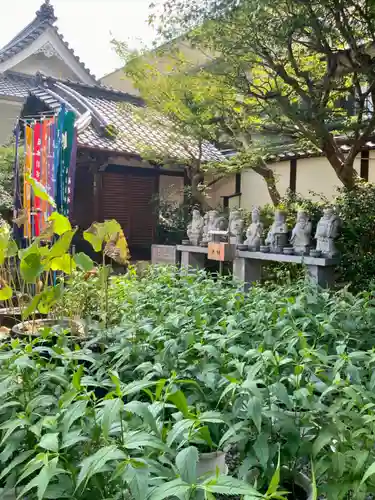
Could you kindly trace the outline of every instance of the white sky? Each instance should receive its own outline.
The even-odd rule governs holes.
[[[131,48],[136,48],[144,44],[149,45],[153,40],[155,35],[151,27],[147,23],[150,0],[51,0],[57,19],[56,25],[70,46],[86,65],[96,76],[100,77],[122,66],[121,61],[114,52],[110,44],[112,38],[127,42]],[[33,19],[43,0],[0,0],[1,7],[0,26],[0,47],[4,46],[8,42]]]

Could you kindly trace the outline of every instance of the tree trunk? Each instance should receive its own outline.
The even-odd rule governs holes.
[[[191,175],[191,187],[192,197],[195,202],[199,205],[204,212],[206,212],[212,209],[206,197],[199,188],[199,186],[204,180],[204,176],[201,172],[197,172]]]
[[[345,158],[341,159],[338,155],[334,148],[330,143],[324,144],[322,149],[335,172],[338,178],[347,189],[352,189],[355,185],[356,181],[358,178],[358,174],[354,167],[354,163],[355,155],[348,154],[346,160]]]
[[[281,200],[281,196],[277,188],[275,176],[273,170],[268,167],[265,162],[256,166],[252,167],[255,172],[262,176],[266,183],[269,195],[271,199],[272,203],[275,207],[279,205]]]

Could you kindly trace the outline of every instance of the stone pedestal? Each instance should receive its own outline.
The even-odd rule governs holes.
[[[196,246],[191,246],[179,245],[176,250],[181,253],[181,266],[185,268],[192,267],[196,269],[205,269],[205,263],[208,250],[207,248]]]
[[[242,283],[244,283],[244,287],[246,291],[250,288],[252,284],[256,283],[261,281],[262,273],[262,264],[260,260],[252,260],[244,258],[239,257],[234,260],[233,265],[233,277],[238,280]]]
[[[310,278],[312,282],[317,284],[323,288],[328,288],[332,287],[335,281],[335,271],[334,273],[335,268],[331,266],[327,267],[323,267],[314,265],[307,265],[307,274],[309,278]]]

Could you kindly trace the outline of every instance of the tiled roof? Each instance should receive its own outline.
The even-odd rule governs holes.
[[[34,20],[19,33],[6,45],[0,49],[0,63],[6,61],[19,53],[29,46],[43,34],[47,29],[52,28],[65,46],[70,52],[75,59],[86,72],[95,80],[95,77],[91,74],[89,70],[69,46],[57,29],[54,24],[57,19],[55,16],[53,7],[50,3],[50,0],[46,0],[37,12]]]
[[[21,98],[25,99],[29,94],[30,90],[35,87],[35,78],[31,75],[20,74],[20,73],[7,72],[0,75],[0,96],[5,96],[17,98]]]
[[[67,108],[75,112],[77,116],[77,123],[80,119],[86,125],[79,129],[79,146],[113,152],[144,156],[145,150],[150,149],[163,158],[180,160],[188,158],[187,148],[192,155],[199,156],[195,140],[174,134],[168,126],[163,127],[160,121],[156,124],[155,120],[147,116],[147,111],[140,116],[139,109],[145,107],[142,100],[129,94],[98,85],[90,85],[69,81],[63,81],[39,75],[32,88],[28,90],[29,95],[44,103],[47,110],[57,110],[63,102]],[[223,156],[216,147],[206,142],[203,148],[202,161],[222,160]],[[16,75],[12,74],[11,78],[16,81]],[[29,86],[31,82],[27,82],[24,87]],[[88,122],[83,118],[90,116]],[[16,92],[16,82],[14,88]]]

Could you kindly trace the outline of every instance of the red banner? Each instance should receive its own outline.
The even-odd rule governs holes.
[[[41,175],[41,156],[42,134],[42,128],[41,123],[36,123],[34,126],[34,155],[33,172],[33,176],[38,182],[42,182]],[[41,227],[41,215],[42,217],[41,208],[41,201],[39,197],[34,197],[34,210],[35,214],[34,217],[34,236],[39,236]]]

